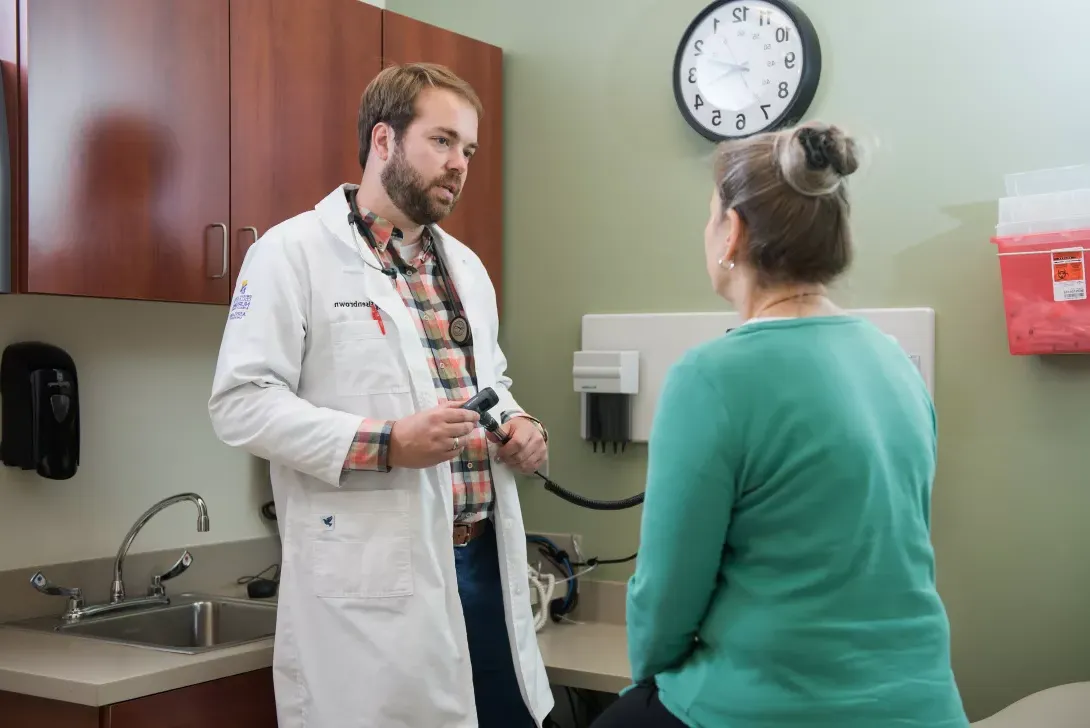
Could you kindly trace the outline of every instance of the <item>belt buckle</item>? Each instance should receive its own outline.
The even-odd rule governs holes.
[[[453,542],[455,548],[463,548],[467,546],[471,539],[471,524],[455,524],[453,532]]]

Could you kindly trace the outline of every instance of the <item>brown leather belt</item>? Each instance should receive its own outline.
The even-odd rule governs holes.
[[[471,523],[455,523],[453,529],[453,542],[455,547],[463,547],[467,545],[472,541],[485,533],[490,523],[489,519],[485,519]]]

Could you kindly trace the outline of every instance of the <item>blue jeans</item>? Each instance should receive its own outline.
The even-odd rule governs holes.
[[[463,547],[455,547],[454,552],[460,598],[466,623],[479,728],[536,728],[536,723],[525,704],[518,685],[512,653],[508,637],[495,531],[490,522],[484,533]]]

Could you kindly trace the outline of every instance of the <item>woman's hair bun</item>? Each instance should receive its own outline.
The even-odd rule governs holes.
[[[811,123],[781,133],[777,142],[779,148],[777,158],[783,177],[787,183],[799,193],[808,196],[821,196],[834,193],[839,189],[844,178],[855,172],[859,165],[855,140],[837,127],[818,123]]]

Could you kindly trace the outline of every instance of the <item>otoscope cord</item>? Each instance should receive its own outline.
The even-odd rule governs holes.
[[[544,481],[545,490],[573,504],[586,509],[606,511],[614,511],[623,510],[634,507],[643,503],[645,494],[641,493],[622,500],[599,500],[588,498],[570,491],[564,488],[539,471],[533,472]],[[499,439],[501,444],[506,444],[510,439],[493,417],[486,412],[479,412],[481,425]]]
[[[591,499],[572,492],[564,488],[538,471],[533,472],[544,481],[546,490],[571,503],[581,507],[594,510],[611,511],[624,510],[642,504],[644,500],[644,492],[625,499],[612,501]]]

